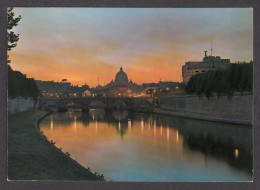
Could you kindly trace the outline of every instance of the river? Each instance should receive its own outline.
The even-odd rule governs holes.
[[[196,182],[207,181],[251,181],[253,176],[252,171],[253,154],[252,135],[252,126],[235,125],[182,118],[163,115],[145,113],[122,111],[118,110],[112,111],[107,111],[100,109],[93,109],[88,112],[84,112],[72,110],[64,113],[54,113],[44,119],[40,124],[40,129],[47,138],[55,142],[55,146],[62,149],[63,152],[68,152],[72,158],[86,168],[90,167],[91,171],[103,174],[108,181],[181,181],[185,182],[190,181]]]

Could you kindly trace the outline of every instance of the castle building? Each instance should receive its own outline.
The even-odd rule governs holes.
[[[184,83],[188,83],[189,79],[194,75],[199,73],[203,73],[210,70],[221,69],[226,69],[231,65],[230,60],[231,59],[221,59],[220,56],[217,56],[207,55],[207,51],[203,51],[205,52],[205,57],[204,55],[203,61],[189,61],[185,63],[186,64],[182,66],[182,73],[183,81]]]

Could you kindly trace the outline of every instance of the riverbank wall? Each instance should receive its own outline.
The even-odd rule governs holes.
[[[25,111],[32,110],[34,109],[34,103],[35,103],[33,99],[33,98],[30,97],[26,98],[20,97],[16,97],[18,98],[8,98],[8,113],[9,115],[12,114]]]
[[[48,141],[38,129],[38,122],[50,113],[44,111],[34,110],[32,111],[20,112],[8,116],[8,180],[87,180],[94,181],[103,180],[79,164]]]
[[[231,99],[226,96],[218,97],[214,96],[208,100],[206,97],[199,97],[196,95],[188,95],[168,97],[159,98],[158,100],[159,108],[155,108],[155,112],[185,117],[188,117],[196,119],[203,119],[208,120],[238,123],[245,124],[252,124],[253,104],[253,100],[252,95],[248,93],[241,95],[239,93],[235,93]]]

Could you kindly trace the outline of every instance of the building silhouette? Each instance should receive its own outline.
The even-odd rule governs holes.
[[[226,69],[231,65],[230,60],[231,59],[222,59],[220,58],[222,57],[218,56],[207,55],[207,51],[204,51],[205,53],[204,57],[202,61],[189,61],[185,63],[186,64],[182,66],[182,73],[183,81],[184,83],[188,83],[189,79],[194,75],[199,73],[203,73],[210,70],[221,69]]]

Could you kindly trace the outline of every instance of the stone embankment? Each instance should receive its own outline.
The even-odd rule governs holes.
[[[32,110],[34,109],[34,105],[35,103],[33,99],[33,98],[30,97],[26,98],[20,97],[14,98],[10,98],[9,96],[8,101],[8,113],[9,115],[12,114],[25,111]]]
[[[153,112],[157,113],[189,118],[206,120],[213,121],[238,124],[247,125],[251,125],[252,123],[253,108],[252,99],[253,99],[251,94],[246,94],[242,95],[238,94],[234,94],[232,98],[229,98],[226,96],[219,97],[215,96],[208,100],[206,97],[199,97],[195,95],[188,95],[158,98],[157,103],[160,106],[155,106]]]
[[[42,118],[49,113],[48,112],[42,111],[28,111],[14,114],[9,116],[8,121],[8,179],[11,180],[100,180],[100,178],[85,168],[80,165],[75,161],[61,151],[48,141],[40,132],[37,125],[40,118]]]

